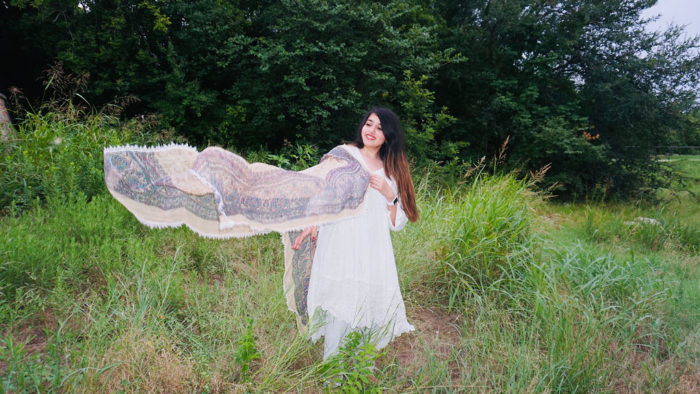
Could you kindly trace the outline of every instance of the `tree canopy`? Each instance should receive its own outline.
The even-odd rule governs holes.
[[[673,27],[663,33],[645,32],[641,12],[655,4],[655,0],[434,0],[354,1],[290,0],[272,1],[178,0],[166,1],[120,0],[2,0],[0,6],[3,28],[0,45],[7,50],[0,82],[2,91],[16,85],[35,98],[43,93],[36,81],[44,70],[60,61],[65,71],[88,76],[83,97],[97,107],[129,96],[126,116],[157,113],[163,128],[171,128],[196,145],[216,144],[243,149],[279,149],[284,143],[313,144],[322,150],[353,137],[361,112],[374,105],[386,105],[396,110],[405,126],[411,156],[418,164],[429,161],[472,160],[495,154],[509,136],[509,167],[531,170],[552,163],[547,182],[560,184],[558,194],[577,198],[597,187],[624,194],[658,182],[653,154],[658,146],[698,142],[699,39],[681,40],[681,29]]]

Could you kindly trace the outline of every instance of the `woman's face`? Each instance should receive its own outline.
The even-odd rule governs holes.
[[[372,148],[379,148],[384,144],[385,140],[380,121],[378,117],[374,112],[368,118],[362,128],[361,135],[364,146]]]

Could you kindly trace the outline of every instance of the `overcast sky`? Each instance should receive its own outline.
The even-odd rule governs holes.
[[[684,34],[688,37],[700,35],[700,0],[658,0],[657,4],[643,13],[642,16],[647,18],[656,15],[661,15],[658,20],[648,25],[648,29],[655,30],[663,30],[671,24],[682,25],[686,25]]]

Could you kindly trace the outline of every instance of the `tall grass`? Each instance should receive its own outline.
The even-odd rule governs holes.
[[[637,214],[628,208],[622,207],[616,207],[612,209],[587,208],[585,212],[585,219],[580,225],[581,232],[592,242],[607,242],[611,243],[620,242],[631,243],[638,247],[654,251],[670,248],[677,248],[694,253],[700,252],[700,228],[681,213],[677,212],[666,213],[663,206],[646,212],[637,209]],[[644,216],[639,216],[642,211]]]
[[[527,180],[519,180],[510,175],[489,175],[482,173],[475,176],[470,184],[452,189],[445,195],[446,203],[440,213],[443,217],[444,231],[440,234],[441,242],[439,253],[439,259],[442,269],[440,281],[447,293],[450,308],[475,293],[475,287],[485,288],[500,278],[504,269],[513,258],[527,248],[531,239],[530,225],[533,215],[533,210],[538,201],[538,196],[529,190]]]
[[[276,236],[259,237],[231,244],[198,238],[186,229],[158,231],[146,229],[109,196],[101,195],[88,202],[83,199],[37,207],[18,218],[5,218],[2,224],[6,237],[0,238],[0,280],[2,325],[14,345],[0,349],[12,362],[6,366],[8,372],[35,368],[25,374],[37,379],[40,388],[98,387],[133,389],[149,387],[198,388],[201,374],[223,374],[235,382],[248,373],[234,355],[238,353],[248,366],[255,365],[254,359],[248,360],[251,350],[240,353],[241,337],[246,335],[249,317],[265,327],[284,327],[289,334],[295,333],[293,320],[282,326],[271,323],[286,314],[279,284],[281,280],[279,242]],[[44,371],[44,363],[24,364],[26,357],[35,357],[27,346],[38,336],[45,349],[56,347],[63,352],[55,369]],[[22,334],[34,326],[45,327],[46,331],[33,337]],[[11,386],[25,384],[14,373],[6,376]]]

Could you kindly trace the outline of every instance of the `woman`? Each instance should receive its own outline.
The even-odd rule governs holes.
[[[342,344],[342,340],[349,331],[360,330],[367,334],[378,349],[384,347],[394,337],[415,329],[407,321],[399,285],[389,230],[400,231],[408,220],[415,222],[418,218],[415,196],[404,145],[404,137],[397,117],[390,109],[378,107],[367,112],[358,130],[356,141],[344,147],[370,172],[370,187],[365,208],[358,216],[322,226],[318,232],[316,227],[309,228],[296,238],[292,247],[297,249],[305,237],[310,235],[314,241],[318,237],[308,290],[307,303],[313,330],[312,337],[314,341],[324,335],[324,360],[335,353]]]
[[[280,232],[285,246],[285,294],[289,308],[297,313],[301,327],[305,327],[309,316],[313,326],[321,327],[311,335],[315,339],[326,336],[325,358],[336,351],[347,330],[359,329],[369,333],[378,348],[385,346],[393,337],[414,329],[406,320],[404,305],[399,288],[389,229],[400,230],[408,220],[417,221],[418,214],[400,126],[396,114],[385,108],[375,108],[368,112],[360,126],[355,143],[337,147],[327,154],[318,165],[300,172],[289,171],[259,163],[249,164],[242,158],[221,148],[210,147],[200,152],[186,145],[172,145],[153,147],[118,146],[104,148],[105,182],[111,194],[145,225],[159,228],[186,225],[202,236],[218,238],[244,237],[273,231]],[[316,248],[303,239],[310,234],[316,239],[316,227],[300,232],[297,228],[322,223]],[[288,246],[297,249],[293,254]]]

